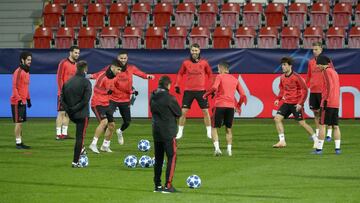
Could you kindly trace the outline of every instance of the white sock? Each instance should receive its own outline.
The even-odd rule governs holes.
[[[110,145],[110,141],[111,143],[110,139],[109,141],[104,139],[103,144],[101,144],[105,147],[109,147]]]
[[[183,133],[184,126],[178,126],[178,133],[182,133],[181,134]]]
[[[211,126],[206,126],[207,133],[211,133]]]
[[[62,126],[62,133],[63,135],[67,135],[68,133],[67,134],[68,126]]]
[[[98,138],[96,137],[94,137],[91,144],[93,145],[97,145]]]
[[[316,136],[320,135],[319,134],[319,129],[316,129],[315,132],[316,132]]]
[[[323,148],[324,140],[318,140],[317,149],[322,150]]]
[[[216,151],[220,150],[219,145],[219,141],[215,141],[213,144],[215,148],[215,150],[218,150]]]
[[[311,136],[313,140],[314,141],[316,142],[318,139],[317,134],[315,133]]]
[[[61,135],[61,127],[56,127],[56,135]]]
[[[285,141],[285,137],[284,133],[282,133],[278,135],[279,137],[280,142],[281,141]]]
[[[22,142],[21,138],[16,138],[16,144],[21,144]]]
[[[332,137],[332,129],[327,129],[327,135],[325,136],[329,137]]]
[[[340,149],[340,146],[341,140],[335,140],[335,149]]]
[[[231,151],[232,147],[231,143],[230,145],[229,143],[227,146],[227,151]]]

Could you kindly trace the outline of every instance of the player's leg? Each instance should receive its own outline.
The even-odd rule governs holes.
[[[26,106],[24,105],[19,105],[15,104],[17,105],[11,105],[11,106],[13,121],[15,124],[14,131],[16,143],[16,148],[19,149],[30,149],[31,147],[24,144],[22,140],[22,123],[26,121]]]
[[[165,152],[167,157],[168,163],[167,161],[166,176],[166,181],[164,191],[173,192],[175,192],[175,190],[172,184],[172,182],[175,170],[177,154],[177,150],[176,139],[174,138],[165,142]]]
[[[224,118],[224,110],[223,108],[215,107],[213,110],[214,114],[213,112],[212,127],[211,132],[213,144],[215,149],[214,154],[216,156],[220,156],[222,153],[219,146],[218,129],[219,128],[221,128]]]
[[[176,137],[176,139],[180,139],[183,135],[183,131],[186,120],[186,117],[187,113],[191,107],[191,105],[194,99],[195,99],[194,95],[192,91],[184,91],[184,93],[182,101],[182,114],[179,119],[178,130]]]
[[[56,120],[56,140],[62,139],[62,122],[63,114],[66,112],[62,111],[58,111],[57,117]]]
[[[320,124],[318,140],[315,151],[313,151],[313,154],[322,154],[322,152],[325,136],[326,124],[328,123],[327,121],[328,113],[326,109],[322,108],[320,110],[320,115],[319,124]]]
[[[210,115],[208,110],[209,106],[207,98],[204,99],[203,96],[205,93],[205,91],[198,91],[196,92],[195,93],[195,98],[198,103],[198,104],[202,110],[203,115],[204,119],[204,123],[206,128],[207,134],[207,136],[210,140],[211,138],[211,120]]]
[[[338,125],[335,125],[333,126],[334,130],[334,134],[335,148],[335,152],[336,154],[340,154],[341,152],[341,134],[340,129]]]
[[[227,148],[227,152],[229,156],[232,156],[232,125],[234,117],[234,109],[232,108],[227,108],[225,109],[224,122],[226,134]]]
[[[112,136],[115,130],[115,124],[113,116],[113,112],[109,107],[106,112],[107,122],[108,120],[107,128],[105,132],[105,137],[102,145],[100,149],[102,151],[108,152],[112,152],[112,150],[110,148],[110,144]]]
[[[332,138],[333,126],[329,125],[327,127],[327,131],[325,139],[327,142],[330,142]]]
[[[274,148],[279,148],[286,147],[285,136],[284,132],[283,119],[288,117],[289,116],[291,112],[290,113],[289,105],[285,103],[279,109],[277,113],[274,118],[274,120],[277,132],[278,132],[279,142],[273,145]]]
[[[118,138],[118,142],[121,146],[122,145],[124,144],[124,140],[123,133],[130,125],[131,121],[131,114],[130,107],[130,103],[125,103],[118,106],[123,122],[120,129],[119,127],[116,131]]]
[[[292,106],[291,109],[291,111],[294,116],[296,121],[298,121],[299,125],[303,127],[308,134],[310,138],[313,142],[313,148],[317,148],[316,147],[318,141],[318,137],[310,125],[308,125],[304,119],[303,114],[304,116],[304,110],[302,107],[300,111],[296,111],[296,107],[294,106]]]
[[[320,135],[319,134],[319,126],[320,111],[321,97],[321,93],[310,93],[309,102],[309,106],[312,111],[313,111],[314,117],[314,121],[316,129],[316,136]]]
[[[92,151],[96,153],[100,153],[98,149],[97,148],[97,143],[100,136],[104,133],[107,126],[108,122],[107,118],[104,116],[103,109],[104,111],[103,107],[99,106],[95,106],[97,107],[92,107],[92,111],[93,111],[99,123],[95,130],[94,135],[92,142],[89,146],[89,147]]]
[[[63,139],[69,138],[68,137],[68,131],[69,121],[70,121],[69,117],[65,111],[62,119],[62,133]]]
[[[164,143],[162,142],[154,141],[154,154],[155,158],[154,173],[154,183],[155,187],[154,192],[161,192],[162,190],[161,178],[163,162],[164,160]]]
[[[76,126],[76,139],[74,149],[74,153],[72,165],[74,167],[79,166],[78,162],[83,148],[83,143],[85,138],[87,125],[88,125],[88,118],[84,118],[86,119],[81,119],[75,120]]]

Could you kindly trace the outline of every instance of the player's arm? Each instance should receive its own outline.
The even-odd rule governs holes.
[[[244,104],[246,105],[247,103],[247,98],[244,91],[239,82],[237,82],[237,84],[236,89],[240,96],[240,100],[239,100],[238,104],[240,107],[243,103]]]
[[[76,104],[72,107],[71,106],[71,111],[74,112],[76,112],[83,108],[84,106],[88,105],[89,101],[91,97],[91,91],[92,93],[91,85],[89,81],[88,80],[84,88],[84,93],[82,99]]]
[[[326,69],[322,72],[323,74],[324,79],[323,82],[324,80],[323,84],[323,88],[324,86],[322,93],[322,102],[321,106],[326,107],[327,102],[329,98],[329,92],[331,91],[330,87],[330,83],[329,74],[327,73],[327,69]]]
[[[106,95],[109,94],[109,90],[111,95],[112,91],[112,90],[108,88],[107,88],[106,84],[103,84],[102,84],[105,77],[106,77],[105,74],[101,76],[97,79],[94,89],[94,93],[102,95]],[[108,82],[106,81],[104,81],[104,83]]]
[[[207,90],[203,96],[204,99],[208,97],[210,95],[214,95],[218,89],[220,85],[221,81],[220,76],[219,74],[215,79],[215,80],[211,88]]]
[[[64,88],[62,88],[61,91],[60,98],[60,102],[64,109],[68,114],[72,114],[72,113],[67,103],[66,102],[66,95],[64,93]]]
[[[64,84],[64,70],[65,72],[64,68],[63,63],[64,65],[64,60],[60,62],[58,66],[57,75],[57,81],[58,89],[61,90]]]
[[[209,81],[212,79],[212,70],[209,64],[207,63],[206,62],[205,74],[206,74]]]
[[[151,74],[147,74],[139,69],[135,66],[133,66],[133,74],[135,74],[135,75],[140,77],[144,79],[154,79],[155,77],[155,76]]]
[[[180,87],[179,87],[181,82],[184,75],[185,73],[186,75],[186,69],[185,62],[183,62],[178,72],[176,79],[175,87],[176,93],[180,94]]]
[[[312,74],[310,62],[308,62],[308,67],[307,72],[306,83],[308,87],[310,84],[310,82]]]
[[[175,97],[170,95],[170,102],[169,107],[171,111],[175,117],[179,118],[181,115],[182,114],[181,109]]]
[[[283,97],[284,92],[284,88],[281,80],[280,78],[279,89],[280,90],[278,95],[275,100],[274,105],[277,106],[278,106],[279,102]]]
[[[297,82],[301,90],[301,97],[299,102],[297,103],[302,106],[303,106],[307,97],[308,93],[308,89],[304,80],[300,75],[298,75],[297,80]]]
[[[13,82],[12,87],[13,93],[15,97],[18,102],[22,100],[19,93],[20,83],[21,77],[19,70],[17,71],[13,74]]]

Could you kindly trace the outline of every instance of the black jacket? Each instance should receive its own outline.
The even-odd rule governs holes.
[[[78,73],[77,71],[76,75],[69,79],[63,86],[61,96],[61,103],[72,121],[76,119],[83,119],[89,116],[89,101],[91,97],[92,91],[91,84],[89,80],[85,78],[85,73]]]
[[[164,88],[157,88],[152,94],[150,100],[150,106],[152,115],[152,119],[153,133],[154,141],[165,141],[173,139],[176,135],[177,131],[177,125],[176,118],[181,117],[181,109],[174,96],[170,95],[168,90]]]

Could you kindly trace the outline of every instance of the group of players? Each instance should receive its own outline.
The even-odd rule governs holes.
[[[339,91],[339,80],[332,63],[328,57],[322,55],[322,43],[313,43],[313,57],[308,64],[308,72],[306,83],[299,75],[292,70],[293,60],[287,56],[281,59],[283,73],[279,87],[280,92],[275,101],[276,106],[282,103],[274,119],[279,138],[279,142],[272,147],[279,148],[286,147],[284,129],[282,120],[292,114],[299,123],[304,128],[314,141],[315,153],[321,154],[325,135],[324,125],[328,126],[327,140],[331,140],[332,129],[334,133],[336,154],[340,154],[340,130],[338,126]],[[216,155],[221,155],[217,130],[224,124],[226,128],[227,154],[231,157],[232,134],[231,129],[235,110],[240,113],[242,104],[246,102],[246,96],[238,80],[229,74],[229,64],[225,61],[218,63],[218,70],[219,74],[212,82],[212,70],[210,66],[206,60],[200,57],[200,48],[197,43],[190,46],[190,58],[183,61],[175,83],[175,92],[181,95],[180,84],[186,75],[186,80],[183,93],[181,116],[178,123],[176,139],[180,139],[183,135],[186,115],[195,99],[202,110],[208,138],[213,140]],[[110,145],[112,134],[117,131],[119,145],[124,143],[123,133],[129,126],[131,121],[130,106],[130,99],[132,94],[139,94],[132,87],[132,79],[134,74],[144,79],[154,79],[154,75],[144,73],[135,66],[128,63],[128,52],[122,51],[112,63],[96,74],[87,74],[87,64],[83,60],[81,64],[86,67],[85,75],[89,78],[96,80],[91,103],[91,107],[99,123],[95,131],[93,140],[89,147],[94,153],[100,153],[97,147],[97,143],[100,136],[105,132],[105,138],[99,150],[106,152],[111,152]],[[31,102],[28,89],[29,81],[29,69],[31,64],[32,56],[30,52],[22,52],[20,56],[20,65],[13,74],[13,93],[11,97],[11,105],[13,118],[15,125],[16,148],[25,149],[31,148],[22,142],[22,122],[26,121],[26,107],[31,108]],[[69,116],[61,101],[62,88],[67,81],[77,73],[77,61],[80,55],[80,49],[76,46],[71,46],[68,57],[59,63],[57,74],[58,92],[58,115],[56,121],[56,139],[59,140],[68,138],[68,132]],[[310,88],[310,109],[314,111],[316,128],[316,132],[304,121],[304,104],[308,92],[306,84],[307,82]],[[115,129],[113,114],[118,108],[123,121],[121,128]],[[209,94],[215,98],[215,108],[213,108],[213,118],[210,119],[208,98]],[[213,85],[206,92],[206,81],[211,81]],[[240,100],[237,102],[234,96],[236,91],[240,94]]]

